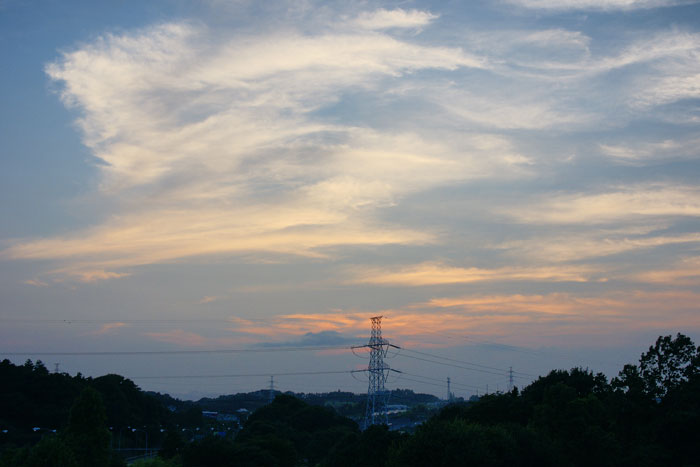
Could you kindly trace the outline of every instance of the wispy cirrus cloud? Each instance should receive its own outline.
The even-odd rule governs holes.
[[[305,114],[322,104],[336,100],[340,92],[351,86],[371,87],[384,76],[398,76],[419,69],[455,69],[463,66],[482,67],[482,61],[455,48],[418,46],[381,34],[364,34],[308,36],[293,33],[277,36],[220,38],[211,46],[207,30],[183,24],[171,24],[150,29],[136,35],[108,36],[93,46],[65,55],[62,60],[49,66],[46,72],[55,80],[64,83],[63,98],[66,103],[80,107],[86,114],[81,121],[86,142],[107,165],[102,167],[103,189],[123,189],[193,169],[213,177],[215,182],[223,175],[232,189],[239,186],[240,176],[232,178],[242,166],[247,167],[264,152],[291,144],[315,147],[323,141],[324,132],[342,132],[348,129],[311,121]],[[267,157],[249,169],[274,162],[300,162],[292,152],[283,159]],[[203,148],[214,152],[202,154]]]
[[[691,138],[689,139],[667,139],[659,141],[642,141],[626,142],[614,144],[600,144],[600,149],[603,153],[619,163],[634,165],[642,165],[667,160],[679,160],[696,159],[698,156],[696,149],[700,143],[698,139]]]
[[[700,257],[696,256],[691,256],[677,261],[669,267],[664,269],[653,269],[633,274],[631,278],[637,281],[653,284],[659,284],[679,286],[696,286],[700,285]]]
[[[260,251],[311,257],[324,257],[317,249],[338,245],[419,244],[431,241],[431,235],[409,230],[348,220],[346,215],[331,212],[327,209],[313,210],[290,210],[285,213],[272,206],[266,211],[261,205],[254,210],[178,211],[156,211],[127,217],[92,230],[68,236],[17,244],[2,253],[10,258],[67,260],[69,265],[47,273],[49,276],[72,277],[82,282],[123,277],[129,272],[112,272],[97,268],[117,269],[149,264],[165,263],[184,258]]]
[[[427,11],[414,10],[406,10],[398,8],[393,10],[381,9],[370,12],[362,13],[351,23],[362,28],[371,29],[402,28],[419,28],[427,25],[440,16]]]
[[[536,90],[522,94],[514,90],[510,93],[505,93],[501,90],[492,94],[477,93],[466,89],[451,87],[433,90],[430,99],[447,111],[452,118],[471,124],[476,124],[488,130],[507,130],[514,129],[537,130],[579,127],[589,124],[594,120],[594,116],[589,112],[583,111],[574,113],[564,107],[548,93]],[[524,155],[520,155],[522,163],[532,162]],[[504,144],[511,146],[504,137],[500,137]],[[518,152],[511,147],[509,153]],[[499,137],[492,135],[494,139]]]
[[[646,107],[663,105],[687,99],[696,99],[700,98],[700,64],[692,70],[685,67],[681,67],[671,75],[668,74],[653,78],[636,101],[637,106]],[[700,51],[695,55],[696,65],[700,55]]]
[[[466,33],[465,44],[488,59],[491,80],[487,86],[478,81],[470,86],[438,86],[430,91],[431,99],[458,118],[488,128],[511,129],[553,129],[608,128],[633,121],[643,115],[653,119],[682,119],[678,112],[659,114],[658,108],[697,98],[700,48],[700,36],[695,31],[679,28],[656,30],[653,34],[631,35],[615,43],[601,43],[584,32],[559,28],[527,30],[493,30]],[[694,121],[692,116],[684,118]]]
[[[518,333],[525,332],[532,337],[536,335],[545,340],[571,334],[596,333],[613,335],[618,332],[681,328],[698,328],[700,320],[695,311],[699,295],[691,291],[656,291],[628,290],[585,296],[567,293],[557,293],[542,295],[499,295],[438,298],[416,306],[422,309],[438,309],[449,310],[455,317],[449,324],[457,323],[456,328],[467,334],[506,335],[519,340]],[[447,326],[434,329],[441,324],[437,322],[425,323],[426,329],[448,332]],[[660,314],[659,309],[674,309],[673,314]],[[528,343],[537,343],[536,338]]]
[[[589,232],[579,232],[560,235],[540,235],[535,238],[509,241],[494,245],[494,248],[504,250],[520,258],[527,258],[532,261],[563,262],[594,259],[629,252],[635,252],[667,246],[700,244],[700,233],[692,233],[671,235],[645,229],[637,229],[630,227],[619,230],[596,229]]]
[[[161,342],[171,343],[187,347],[200,347],[216,345],[219,346],[228,346],[240,344],[242,340],[238,336],[224,337],[210,337],[194,332],[177,329],[159,332],[150,332],[143,334],[149,338]]]
[[[700,189],[694,186],[672,185],[660,183],[616,187],[600,193],[551,194],[533,202],[527,207],[521,206],[504,209],[505,213],[521,222],[549,224],[569,224],[573,223],[592,224],[600,224],[645,218],[650,219],[656,218],[663,222],[663,218],[676,217],[700,217]]]
[[[112,322],[110,323],[106,323],[102,325],[99,329],[91,332],[88,334],[97,335],[99,336],[111,333],[118,329],[129,326],[129,324],[124,322]]]
[[[29,279],[22,282],[25,284],[37,287],[47,287],[49,284],[46,282],[36,279]]]
[[[200,299],[197,303],[199,304],[203,304],[212,303],[217,301],[221,299],[221,297],[215,296],[204,296],[204,297]]]
[[[484,295],[438,298],[414,306],[428,308],[443,308],[454,309],[461,308],[475,313],[496,312],[510,313],[529,312],[547,314],[575,314],[595,320],[596,315],[603,317],[625,317],[632,320],[635,316],[637,308],[645,313],[652,313],[658,309],[659,304],[672,297],[684,308],[691,310],[698,294],[693,292],[681,292],[633,290],[629,291],[618,291],[592,296],[582,296],[570,293],[555,293],[543,295],[523,295],[519,294],[507,295]]]
[[[485,61],[458,48],[418,45],[377,31],[315,35],[284,31],[276,35],[217,37],[203,26],[180,23],[161,25],[134,33],[109,35],[69,53],[47,67],[48,76],[63,85],[61,94],[65,104],[79,108],[84,142],[100,160],[100,196],[116,204],[115,215],[95,227],[63,236],[17,242],[2,253],[12,259],[47,259],[67,263],[49,273],[54,276],[69,275],[83,282],[121,277],[129,274],[118,269],[202,255],[261,251],[306,256],[322,256],[318,249],[340,245],[425,243],[431,241],[431,233],[413,231],[376,220],[372,209],[392,205],[404,196],[447,183],[503,172],[514,166],[512,156],[498,147],[483,145],[484,135],[463,136],[454,144],[412,131],[380,130],[324,121],[313,115],[319,107],[336,102],[347,90],[383,88],[382,81],[425,69],[453,70],[464,67],[483,68]],[[373,24],[383,22],[427,24],[434,16],[428,13],[384,10],[361,17]]]
[[[457,267],[438,262],[428,262],[415,265],[391,268],[387,267],[374,268],[370,267],[361,267],[350,269],[347,274],[351,276],[350,283],[356,283],[388,286],[423,286],[447,284],[462,284],[474,282],[511,281],[583,282],[589,281],[595,273],[594,269],[586,266],[546,267],[506,267],[489,269],[473,267],[469,268]]]
[[[700,193],[697,186],[698,154],[700,31],[685,0],[528,0],[430,3],[273,0],[266,2],[216,0],[183,10],[169,1],[130,10],[144,27],[105,19],[103,7],[89,5],[90,27],[34,38],[59,51],[48,65],[16,43],[6,50],[17,69],[2,88],[27,104],[24,113],[2,108],[20,131],[0,143],[10,163],[2,189],[6,222],[0,243],[1,293],[11,315],[48,323],[47,303],[55,320],[89,315],[105,345],[131,344],[137,348],[250,349],[266,353],[265,345],[345,345],[367,341],[370,316],[384,315],[384,336],[408,347],[470,344],[447,336],[468,336],[532,347],[580,344],[583,349],[627,339],[640,349],[654,333],[700,332],[697,309]],[[77,127],[86,151],[76,151],[59,119],[21,120],[31,109],[45,105],[35,81],[13,79],[42,72]],[[35,331],[19,320],[2,327],[14,346],[30,348]],[[48,131],[51,150],[38,152],[20,137]],[[27,38],[22,21],[8,21],[8,38]],[[60,349],[56,324],[31,323],[43,328]],[[36,7],[7,12],[30,20]],[[83,23],[61,21],[63,9],[53,8],[56,25]],[[251,355],[249,364],[259,366],[262,359]]]
[[[509,3],[530,9],[559,11],[572,10],[602,10],[607,11],[645,9],[665,7],[697,3],[693,0],[505,0]]]
[[[422,41],[422,33],[435,26],[440,12],[383,8],[335,15],[321,14],[313,22],[268,30],[216,30],[196,22],[162,24],[139,30],[105,35],[64,54],[45,69],[67,105],[77,108],[84,143],[99,161],[97,202],[108,206],[108,212],[90,228],[45,237],[17,239],[0,254],[9,259],[46,260],[51,263],[35,280],[92,282],[126,277],[141,265],[183,262],[194,258],[251,255],[329,259],[342,247],[388,245],[420,247],[446,242],[440,223],[417,227],[390,213],[395,207],[443,189],[485,180],[492,184],[541,177],[559,155],[544,146],[523,142],[541,130],[555,132],[625,124],[615,112],[600,103],[610,97],[628,106],[641,105],[627,88],[650,89],[663,80],[693,78],[700,44],[699,34],[681,29],[663,29],[647,35],[628,34],[604,48],[593,32],[552,25],[465,33],[463,42],[438,35]],[[693,185],[640,183],[572,193],[531,190],[510,206],[485,198],[486,217],[505,216],[521,226],[594,226],[610,223],[626,228],[649,220],[658,232],[648,235],[549,232],[538,241],[518,233],[518,241],[480,243],[527,257],[534,250],[550,255],[532,258],[534,265],[470,268],[419,258],[413,266],[377,269],[359,267],[351,283],[426,285],[503,281],[596,282],[607,276],[595,266],[550,264],[696,242],[694,233],[658,233],[669,219],[694,218],[700,213],[700,195]],[[676,151],[680,141],[667,139],[655,146],[595,142],[600,151],[616,160],[643,160]],[[690,88],[638,108],[651,114],[651,108],[693,95]],[[620,93],[609,92],[605,77],[617,71]],[[686,151],[692,158],[692,137]]]
[[[613,335],[620,332],[645,331],[678,327],[700,328],[700,319],[696,312],[696,304],[700,296],[692,291],[656,291],[631,290],[611,292],[589,296],[569,293],[525,294],[462,295],[434,298],[424,302],[415,302],[402,307],[378,310],[373,312],[333,310],[322,313],[303,313],[279,315],[272,321],[241,323],[240,331],[245,333],[248,325],[257,332],[263,326],[267,333],[258,337],[262,341],[287,336],[289,342],[297,341],[313,329],[320,333],[367,336],[370,316],[383,315],[386,335],[398,344],[434,345],[436,335],[507,336],[511,343],[540,346],[555,342],[563,335],[597,333],[601,335]],[[659,309],[674,309],[671,315],[659,314]],[[451,341],[442,343],[447,346],[455,344]]]
[[[633,66],[648,66],[638,70],[634,78],[635,87],[629,95],[630,102],[634,103],[643,102],[651,98],[647,95],[638,94],[640,87],[648,87],[664,79],[679,79],[688,75],[697,73],[697,55],[700,50],[700,35],[694,32],[678,29],[671,29],[657,32],[651,37],[644,36],[626,40],[614,48],[606,48],[594,54],[590,50],[590,37],[576,31],[560,30],[543,30],[518,34],[510,33],[502,36],[504,43],[496,46],[506,52],[509,62],[531,70],[529,76],[547,79],[547,73],[552,78],[588,79],[592,77]],[[517,53],[523,46],[523,40],[543,49],[527,48],[526,60],[522,60]],[[578,49],[579,53],[562,53],[572,48]]]
[[[327,331],[311,332],[307,332],[297,339],[277,342],[265,342],[260,345],[267,347],[294,346],[304,347],[327,346],[358,344],[361,340],[356,337],[348,336],[334,330],[325,330]]]

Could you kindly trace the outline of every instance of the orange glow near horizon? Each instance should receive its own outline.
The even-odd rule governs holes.
[[[147,334],[151,339],[189,346],[258,344],[277,342],[295,342],[306,334],[333,331],[347,337],[369,336],[369,317],[384,315],[383,325],[385,336],[408,345],[431,347],[454,345],[454,341],[435,342],[436,336],[445,335],[462,336],[466,339],[496,339],[505,335],[511,342],[524,345],[542,345],[541,339],[554,334],[587,333],[605,335],[620,331],[651,330],[663,327],[700,326],[700,317],[696,312],[700,294],[692,292],[662,292],[634,291],[629,293],[614,293],[599,297],[581,297],[570,294],[558,293],[543,295],[495,295],[435,298],[426,302],[410,304],[401,309],[388,309],[374,312],[337,310],[324,313],[298,313],[257,320],[251,320],[233,317],[229,320],[236,325],[227,329],[231,336],[211,338],[181,330]],[[670,316],[658,317],[658,309],[672,308],[676,311]],[[104,333],[121,325],[116,323],[104,327]],[[525,327],[530,331],[527,338],[519,337]]]

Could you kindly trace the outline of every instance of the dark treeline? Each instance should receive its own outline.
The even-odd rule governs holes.
[[[540,378],[520,392],[516,390],[506,394],[489,395],[472,404],[448,406],[418,429],[415,435],[396,445],[389,465],[417,466],[422,465],[504,465],[527,466],[545,465],[592,466],[681,466],[700,465],[700,351],[687,336],[663,336],[642,356],[638,365],[626,365],[616,378],[609,381],[604,375],[577,368],[568,371],[556,370]]]
[[[262,405],[249,416],[240,430],[226,431],[202,420],[200,407],[164,396],[144,393],[130,381],[114,374],[94,379],[49,373],[39,362],[16,366],[7,361],[1,362],[0,426],[7,427],[0,454],[0,467],[125,465],[115,451],[115,419],[151,433],[151,444],[160,448],[159,457],[136,464],[153,467],[262,466],[447,466],[458,465],[491,466],[635,466],[700,465],[700,349],[686,335],[662,336],[641,357],[637,365],[626,365],[613,380],[585,369],[554,370],[520,391],[483,396],[477,401],[448,405],[411,433],[392,432],[385,426],[376,426],[362,432],[356,423],[336,409],[348,400],[337,393],[339,404],[313,405],[314,397],[279,394],[271,404]],[[32,439],[9,439],[12,430],[21,431],[38,420],[47,427],[56,427],[57,432],[33,432]],[[234,408],[233,395],[204,401],[208,407]],[[208,436],[184,432],[178,427],[200,425]],[[132,442],[138,433],[127,430]]]
[[[105,414],[110,427],[123,427],[132,426],[136,427],[163,426],[175,423],[186,423],[197,424],[201,419],[201,410],[193,403],[175,401],[180,409],[176,412],[169,411],[161,399],[143,391],[130,380],[118,375],[111,374],[95,378],[83,377],[80,373],[76,376],[71,376],[65,373],[50,373],[41,361],[34,362],[28,361],[23,365],[14,365],[8,359],[0,362],[0,427],[8,432],[2,434],[1,442],[22,445],[38,440],[47,432],[63,429],[67,425],[71,406],[85,388],[90,387],[98,392],[105,405]],[[194,409],[188,412],[187,407]]]
[[[341,415],[352,418],[358,418],[364,415],[367,394],[357,394],[339,390],[334,392],[322,393],[284,393],[296,397],[311,405],[331,406]],[[204,410],[233,413],[242,407],[251,411],[258,409],[269,402],[269,390],[261,390],[256,392],[225,395],[214,398],[203,398],[196,402]],[[392,403],[406,405],[412,407],[429,404],[435,404],[440,401],[435,395],[416,393],[411,390],[403,389],[393,389],[390,394],[389,399]],[[276,390],[275,395],[283,394]],[[159,395],[157,397],[169,397]]]

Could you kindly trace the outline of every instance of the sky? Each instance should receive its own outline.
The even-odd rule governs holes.
[[[0,0],[0,356],[19,363],[30,357],[72,374],[97,375],[114,372],[133,378],[142,388],[190,397],[267,388],[271,374],[278,389],[308,392],[336,390],[367,391],[366,375],[346,372],[367,366],[367,355],[346,348],[368,342],[371,316],[382,316],[383,335],[401,348],[386,361],[396,370],[386,385],[443,395],[448,375],[458,396],[507,389],[510,366],[520,387],[553,368],[581,366],[613,376],[662,335],[681,333],[700,339],[700,2],[677,0],[304,1],[65,1]]]

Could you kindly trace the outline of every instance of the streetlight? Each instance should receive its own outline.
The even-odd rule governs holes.
[[[118,434],[119,432],[118,445],[117,451],[121,451],[121,447],[122,435],[123,427],[119,427]],[[113,439],[114,427],[108,427],[111,432],[111,438],[110,445],[112,448],[113,444]],[[128,426],[126,427],[129,429],[132,427]]]
[[[133,432],[140,431],[145,433],[146,441],[146,447],[145,445],[146,454],[148,454],[148,432],[145,430],[134,428],[132,428],[131,430],[133,434]]]
[[[181,430],[184,434],[186,431],[189,432],[190,436],[188,441],[190,442],[194,440],[195,436],[195,431],[190,428],[182,428]]]

